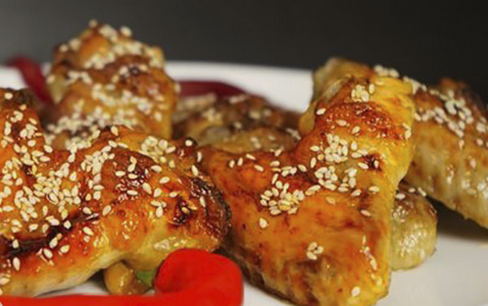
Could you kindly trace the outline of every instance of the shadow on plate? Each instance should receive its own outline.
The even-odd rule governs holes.
[[[445,207],[443,204],[434,201],[438,216],[438,232],[443,235],[458,238],[466,239],[474,241],[478,241],[482,243],[488,243],[488,230],[478,225],[473,221],[466,219],[460,214]]]

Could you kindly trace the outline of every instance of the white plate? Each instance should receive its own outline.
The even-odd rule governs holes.
[[[472,222],[463,220],[460,216],[439,206],[439,236],[436,254],[423,265],[413,270],[393,273],[389,296],[380,301],[378,305],[426,305],[430,306],[451,305],[460,305],[473,306],[488,305],[488,231],[477,226]],[[310,72],[304,70],[244,65],[186,62],[169,62],[168,73],[176,79],[209,79],[226,81],[258,94],[264,95],[274,102],[288,108],[300,111],[306,108],[311,92]],[[262,292],[258,289],[246,284],[245,293],[245,306],[261,306],[286,305],[286,303]],[[102,282],[98,276],[86,283],[60,293],[92,293],[101,294],[105,293]],[[0,72],[0,86],[7,86],[17,88],[22,86],[21,80],[14,70],[2,68]]]

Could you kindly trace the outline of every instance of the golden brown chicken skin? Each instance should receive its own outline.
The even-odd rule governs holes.
[[[421,264],[434,253],[436,247],[437,235],[437,216],[436,211],[433,206],[427,199],[424,191],[413,187],[403,180],[400,184],[395,196],[395,202],[393,208],[392,220],[393,224],[392,235],[392,259],[391,264],[393,270],[411,269]]]
[[[102,125],[119,124],[139,129],[144,132],[150,132],[155,136],[167,138],[171,137],[171,115],[175,107],[177,96],[177,89],[174,82],[164,71],[164,61],[161,49],[149,46],[132,39],[130,30],[124,27],[117,31],[109,25],[100,25],[93,22],[90,27],[79,36],[56,48],[53,63],[47,80],[55,105],[47,110],[46,114],[52,123],[63,117],[67,120],[91,120]]]
[[[392,78],[378,76],[371,71],[365,76],[336,73],[341,67],[333,60],[324,68],[334,73],[337,83],[334,88],[329,87],[313,102],[306,115],[310,120],[304,130],[304,136],[292,150],[269,152],[258,151],[245,154],[232,154],[209,147],[203,148],[203,165],[223,194],[232,211],[232,230],[223,247],[243,268],[252,282],[297,304],[344,305],[372,305],[387,292],[389,282],[391,253],[391,218],[393,202],[397,185],[406,172],[413,153],[413,146],[408,134],[413,122],[414,107],[410,96],[411,88],[409,84]],[[375,86],[368,101],[355,101],[357,86],[369,88],[369,83]]]
[[[294,147],[299,139],[294,131],[297,127],[299,115],[293,112],[284,113],[282,110],[263,100],[262,114],[250,116],[247,109],[252,106],[235,108],[229,107],[214,107],[219,103],[216,98],[208,95],[194,97],[181,101],[181,105],[192,105],[186,109],[179,106],[175,114],[175,118],[183,118],[179,125],[185,127],[182,137],[192,135],[199,144],[209,144],[213,147],[233,154],[250,153],[257,151],[289,150]],[[437,234],[437,217],[434,207],[426,198],[423,190],[414,188],[402,181],[395,197],[392,218],[393,222],[392,237],[392,260],[391,265],[393,270],[414,268],[419,265],[432,255],[435,249]],[[240,96],[234,103],[253,103],[255,99]],[[274,114],[274,118],[289,118],[285,120],[260,120],[269,117],[270,113]],[[221,120],[223,118],[232,118],[232,121]],[[226,114],[232,110],[232,115]],[[235,128],[236,124],[240,128]]]
[[[169,253],[177,248],[192,247],[213,250],[218,247],[228,228],[229,213],[219,193],[201,171],[193,141],[171,142],[131,130],[122,126],[113,126],[97,132],[66,150],[53,149],[45,137],[37,115],[30,106],[31,96],[25,91],[0,89],[0,168],[2,172],[0,183],[0,292],[4,294],[31,296],[76,285],[84,281],[97,271],[121,260],[135,269],[147,270],[156,268]]]
[[[405,180],[410,184],[425,191],[428,195],[484,227],[488,227],[488,157],[486,153],[488,149],[488,125],[486,107],[481,100],[466,84],[449,79],[443,79],[438,86],[427,86],[407,77],[403,77],[394,69],[376,66],[375,71],[380,75],[403,79],[411,84],[416,106],[415,122],[413,130],[413,136],[416,146],[414,157]],[[368,70],[367,66],[354,62],[343,60],[347,69],[355,69],[364,73]],[[317,75],[315,84],[323,84],[323,78]],[[317,86],[315,92],[320,92]]]
[[[195,97],[183,99],[179,102],[177,110],[173,116],[175,124],[175,135],[177,138],[184,137],[190,137],[196,140],[201,146],[210,143],[217,144],[228,138],[236,137],[245,138],[239,136],[239,132],[251,129],[269,127],[289,133],[297,138],[298,134],[296,130],[299,115],[294,112],[282,109],[271,104],[261,97],[253,95],[242,94],[225,98],[217,99],[213,95],[199,97]]]
[[[486,107],[477,95],[465,84],[448,79],[444,79],[437,88],[428,88],[420,85],[415,94],[417,111],[413,134],[416,144],[416,150],[413,161],[406,178],[409,183],[425,190],[429,196],[443,203],[449,208],[458,212],[466,218],[473,220],[483,227],[488,227],[488,125]]]

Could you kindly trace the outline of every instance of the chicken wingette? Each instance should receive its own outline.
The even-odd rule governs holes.
[[[170,252],[178,248],[191,247],[213,250],[219,246],[228,229],[229,212],[220,195],[208,178],[199,169],[200,156],[195,153],[195,143],[190,140],[172,142],[116,125],[100,130],[95,128],[90,135],[71,144],[68,150],[53,148],[45,136],[37,115],[31,107],[32,99],[28,92],[0,88],[0,293],[11,295],[32,296],[77,285],[83,282],[97,271],[120,261],[137,270],[154,270]]]
[[[132,39],[130,29],[123,27],[118,31],[108,25],[92,22],[89,28],[78,37],[72,39],[56,48],[51,69],[47,78],[48,86],[55,104],[46,110],[46,116],[52,122],[61,121],[83,121],[91,124],[96,123],[100,126],[119,124],[149,132],[153,135],[169,139],[171,135],[171,115],[175,107],[177,96],[177,87],[172,79],[165,73],[163,53],[160,48],[152,47]]]
[[[409,184],[425,191],[428,196],[441,202],[449,208],[458,212],[465,217],[473,220],[483,227],[488,227],[488,153],[488,124],[486,107],[481,100],[466,84],[448,79],[443,79],[438,86],[428,86],[408,77],[403,77],[394,69],[376,66],[375,71],[381,75],[401,79],[411,84],[416,108],[415,121],[412,133],[416,148],[412,164],[405,179]],[[320,96],[322,84],[327,84],[335,81],[324,74],[316,73],[315,78],[315,94]],[[342,62],[345,70],[351,70],[362,71],[363,75],[370,69],[364,65],[350,61],[337,59]]]
[[[297,113],[284,111],[261,98],[249,96],[230,97],[226,99],[216,99],[211,95],[187,98],[180,101],[174,116],[177,122],[175,130],[181,137],[191,137],[196,140],[199,145],[209,144],[213,147],[228,152],[237,154],[257,151],[288,150],[295,146],[300,137],[296,131],[299,117]],[[393,223],[392,236],[392,259],[391,264],[393,270],[413,268],[421,264],[434,253],[437,237],[437,218],[435,210],[431,203],[427,200],[423,191],[412,187],[403,181],[400,185],[395,198],[392,216]]]
[[[443,203],[449,208],[474,221],[484,227],[488,227],[488,125],[486,107],[477,95],[465,84],[447,79],[445,79],[435,88],[426,89],[421,85],[415,94],[415,100],[417,107],[417,112],[413,132],[416,148],[413,162],[407,174],[406,179],[411,185],[422,188],[431,197]]]
[[[379,76],[371,70],[364,76],[353,71],[349,74],[342,73],[340,63],[332,61],[322,69],[333,75],[334,81],[324,88],[303,116],[303,137],[292,150],[258,151],[242,154],[233,154],[210,147],[201,148],[204,157],[202,163],[233,212],[231,220],[232,229],[224,245],[225,250],[240,264],[252,282],[297,304],[344,305],[371,305],[387,293],[391,268],[391,217],[396,189],[407,170],[413,154],[413,144],[410,137],[414,112],[410,84],[393,78]],[[369,94],[365,100],[364,92]]]

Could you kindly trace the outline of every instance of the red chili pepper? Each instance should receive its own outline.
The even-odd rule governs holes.
[[[24,57],[20,56],[10,59],[7,63],[7,65],[17,68],[20,72],[22,76],[24,81],[27,85],[41,101],[48,103],[52,103],[52,99],[47,89],[45,77],[39,64],[31,59]]]
[[[240,88],[230,84],[218,81],[204,81],[186,80],[182,80],[177,82],[179,83],[181,88],[180,96],[183,97],[203,95],[205,94],[212,93],[216,94],[219,98],[234,95],[243,94],[246,92]]]
[[[79,295],[61,296],[46,298],[25,298],[4,296],[0,297],[0,302],[5,306],[51,306],[56,305],[65,306],[88,306],[92,305],[115,306],[167,306],[171,305],[188,306],[235,306],[242,305],[243,295],[242,275],[237,265],[230,260],[220,255],[212,254],[205,251],[193,249],[183,249],[172,252],[161,266],[154,282],[156,292],[155,296],[99,296]]]

